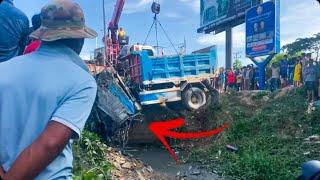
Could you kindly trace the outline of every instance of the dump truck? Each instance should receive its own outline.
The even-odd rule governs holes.
[[[216,53],[216,47],[212,48],[209,53],[205,53],[185,55],[156,56],[155,49],[151,46],[137,44],[130,46],[128,36],[124,42],[117,37],[118,25],[125,4],[125,0],[117,0],[112,18],[108,26],[108,32],[103,39],[104,47],[96,50],[96,61],[93,63],[88,63],[88,67],[95,77],[98,85],[98,91],[96,101],[91,115],[86,127],[100,134],[104,138],[108,137],[112,140],[120,141],[120,143],[125,144],[128,138],[128,133],[134,122],[143,120],[143,109],[147,106],[160,105],[160,108],[167,108],[170,103],[181,103],[185,109],[192,111],[203,109],[214,106],[218,103],[218,92],[210,86],[210,82],[213,78],[217,62]],[[160,5],[154,2],[152,6],[155,13],[159,13]]]
[[[212,48],[209,53],[193,54],[189,55],[155,56],[150,56],[149,51],[137,51],[133,50],[126,56],[120,59],[119,62],[125,64],[122,68],[127,72],[119,76],[118,69],[111,67],[102,68],[98,66],[93,69],[99,69],[99,73],[95,74],[98,85],[98,92],[96,101],[92,115],[94,118],[89,123],[90,128],[104,137],[110,137],[117,136],[122,138],[112,138],[115,139],[127,139],[126,135],[128,130],[136,120],[141,121],[143,118],[142,110],[147,106],[156,105],[160,105],[159,108],[167,108],[169,104],[174,103],[182,104],[184,109],[191,111],[195,111],[218,105],[219,93],[211,85],[217,61],[216,54],[216,48]]]

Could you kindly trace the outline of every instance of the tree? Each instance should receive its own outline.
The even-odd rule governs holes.
[[[316,59],[318,62],[320,50],[320,33],[318,33],[314,35],[313,43],[311,47],[314,53],[316,53]]]
[[[242,64],[241,60],[237,59],[236,59],[233,64],[233,69],[236,70],[237,69],[241,69],[243,67]]]
[[[299,53],[304,51],[308,51],[316,53],[318,58],[320,51],[320,33],[316,34],[311,37],[302,38],[298,38],[295,42],[288,44],[282,47],[283,50],[290,56],[295,56]]]

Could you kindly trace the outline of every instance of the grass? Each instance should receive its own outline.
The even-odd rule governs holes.
[[[252,97],[253,105],[245,105],[238,94],[232,93],[223,97],[221,107],[217,110],[209,114],[214,121],[210,122],[214,127],[228,121],[230,124],[230,128],[222,133],[212,144],[210,149],[205,151],[198,149],[191,152],[190,161],[202,162],[209,169],[217,171],[221,174],[229,179],[249,179],[256,180],[278,179],[280,180],[295,179],[299,176],[301,163],[313,159],[320,159],[320,147],[315,144],[307,144],[303,142],[303,139],[316,134],[320,134],[320,123],[319,125],[320,110],[316,111],[311,114],[307,114],[307,104],[305,100],[305,93],[303,89],[291,91],[283,96],[278,97],[277,94],[259,93]],[[235,154],[225,149],[228,144],[238,147],[239,151]],[[268,101],[263,101],[265,95],[268,97]],[[308,156],[303,154],[307,152]]]
[[[88,131],[84,131],[80,140],[73,143],[73,147],[74,163],[74,175],[73,179],[78,180],[105,180],[110,179],[110,171],[113,167],[106,159],[106,151],[107,147],[97,135]]]

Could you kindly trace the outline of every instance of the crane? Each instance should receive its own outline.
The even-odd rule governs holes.
[[[129,39],[127,36],[122,39],[118,39],[117,34],[118,28],[118,24],[120,20],[123,9],[125,4],[125,0],[117,0],[114,10],[112,18],[108,26],[108,38],[105,38],[106,55],[108,63],[109,63],[112,65],[113,65],[117,64],[117,60],[120,50],[121,46],[129,44],[128,43]]]
[[[112,41],[117,41],[117,36],[118,24],[120,20],[120,19],[123,9],[125,2],[125,0],[117,0],[111,21],[109,23],[108,30],[111,34]]]

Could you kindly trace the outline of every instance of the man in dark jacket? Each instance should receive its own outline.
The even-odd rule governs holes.
[[[25,48],[27,41],[29,33],[29,21],[26,15],[18,9],[13,5],[13,0],[4,0],[0,5],[0,63],[8,60],[14,57],[22,54]]]

